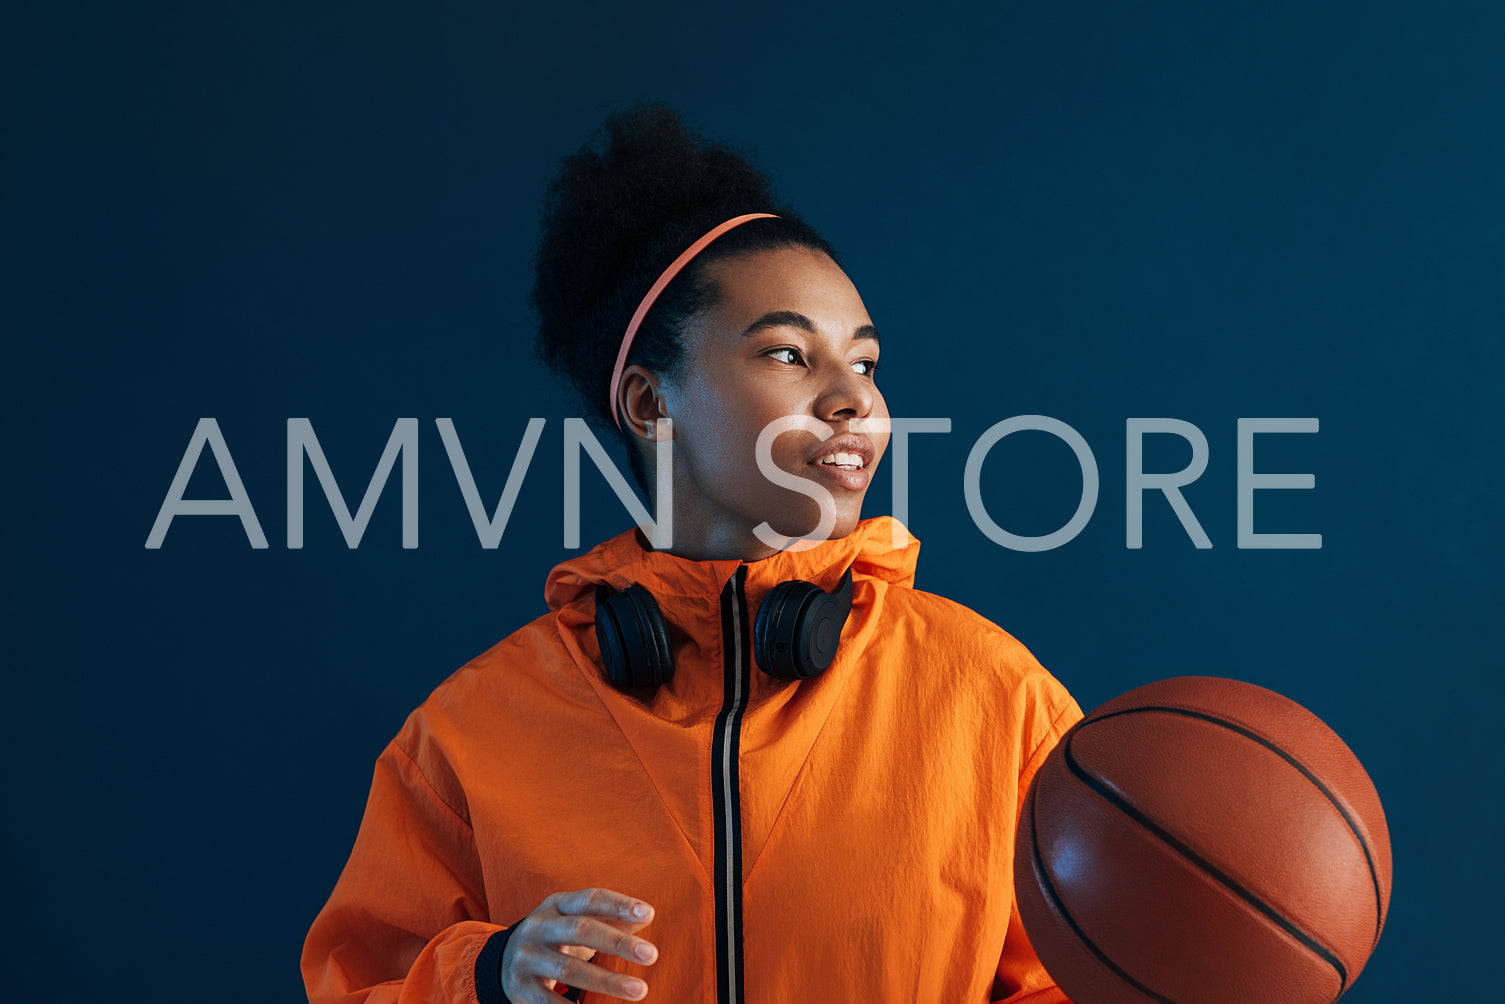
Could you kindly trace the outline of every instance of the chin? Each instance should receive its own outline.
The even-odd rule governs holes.
[[[860,507],[849,513],[838,511],[838,516],[834,527],[829,539],[838,539],[846,537],[854,531],[861,519]]]
[[[818,527],[820,519],[819,506],[812,500],[802,497],[801,501],[806,504],[785,510],[767,521],[775,532],[783,536],[799,538],[810,534]],[[826,539],[834,540],[844,538],[854,531],[861,519],[861,504],[839,503],[836,507],[836,518],[832,529]]]

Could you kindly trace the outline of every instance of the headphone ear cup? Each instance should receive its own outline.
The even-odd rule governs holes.
[[[843,627],[850,612],[853,592],[852,572],[848,568],[835,593],[827,593],[815,584],[800,580],[782,583],[770,590],[759,612],[754,631],[756,660],[764,672],[779,679],[792,680],[808,679],[825,671],[834,659]]]
[[[768,675],[787,680],[799,679],[794,662],[792,629],[795,618],[785,618],[782,611],[792,596],[802,588],[820,590],[808,582],[794,580],[776,585],[765,597],[754,625],[754,653],[757,664]]]
[[[596,592],[597,605],[595,623],[598,645],[608,679],[619,689],[661,686],[673,679],[674,667],[666,624],[656,600],[644,586],[634,584],[622,592],[611,595],[604,585],[598,585]]]

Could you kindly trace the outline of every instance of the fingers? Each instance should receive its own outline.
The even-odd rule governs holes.
[[[650,964],[657,959],[657,950],[649,941],[618,929],[605,922],[590,916],[574,916],[559,914],[554,917],[537,917],[537,928],[530,938],[552,946],[580,946],[609,954],[635,963]]]
[[[558,996],[552,988],[555,981],[593,993],[624,1000],[638,1000],[647,995],[647,985],[640,979],[613,972],[588,961],[599,951],[642,965],[650,965],[658,959],[657,947],[634,933],[651,921],[655,913],[649,904],[607,889],[589,888],[547,896],[541,905],[517,925],[501,959],[501,980],[507,996],[520,1004],[557,1004]]]
[[[551,961],[556,965],[550,978],[566,985],[594,993],[627,1000],[640,1000],[646,995],[647,986],[641,979],[612,972],[601,967],[566,954],[558,953]]]
[[[654,919],[653,907],[645,902],[604,888],[588,888],[553,896],[555,917],[538,916],[544,922],[555,945],[579,945],[637,962],[650,963],[657,958],[657,949],[644,939],[629,937]]]
[[[574,915],[593,915],[613,918],[631,923],[646,923],[652,920],[653,908],[643,901],[610,890],[599,888],[587,888],[565,893],[555,894],[555,907],[560,913]]]
[[[504,968],[503,988],[509,998],[519,1004],[558,1004],[559,998],[551,987],[555,981],[593,993],[625,1000],[641,1000],[647,993],[646,984],[640,979],[612,972],[567,953],[536,942],[528,941],[515,947],[509,943],[508,949],[512,956]]]

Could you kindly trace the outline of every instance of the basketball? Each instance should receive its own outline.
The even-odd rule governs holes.
[[[1357,758],[1329,727],[1302,706],[1263,687],[1228,679],[1183,676],[1142,686],[1100,706],[1069,730],[1036,772],[1021,811],[1014,866],[1019,909],[1030,940],[1047,970],[1074,1004],[1330,1004],[1353,984],[1377,943],[1384,923],[1391,885],[1391,854],[1385,818],[1376,790]]]

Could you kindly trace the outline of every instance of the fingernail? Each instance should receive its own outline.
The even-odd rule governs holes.
[[[643,982],[636,980],[629,980],[624,983],[624,989],[629,995],[635,999],[644,996],[646,992],[646,986]]]
[[[640,943],[634,948],[634,953],[642,962],[652,962],[656,957],[656,949],[651,944],[645,943]]]
[[[632,910],[634,917],[641,919],[646,918],[650,912],[650,908],[645,904],[640,902],[635,904]]]

